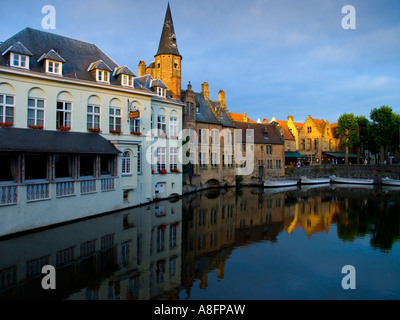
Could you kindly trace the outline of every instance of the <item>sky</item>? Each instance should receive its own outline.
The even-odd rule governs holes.
[[[240,0],[169,0],[179,49],[182,58],[182,90],[186,89],[189,80],[195,92],[200,92],[202,83],[209,82],[210,100],[217,100],[219,90],[225,90],[227,106],[230,112],[246,114],[253,120],[268,119],[286,120],[289,114],[294,116],[294,122],[304,122],[308,115],[316,119],[324,119],[334,124],[344,112],[369,117],[370,111],[383,105],[389,105],[395,113],[400,113],[400,1],[396,0]],[[46,31],[96,44],[119,65],[126,65],[137,74],[138,64],[141,59],[150,65],[158,48],[168,0],[70,0],[66,1],[36,0],[0,0],[2,15],[0,22],[0,41],[4,41],[27,27]],[[55,29],[43,30],[42,21],[49,12],[41,13],[44,5],[52,5],[55,9]],[[348,11],[341,12],[345,5],[351,5],[355,10],[354,16]],[[342,26],[355,22],[354,29],[347,29]]]

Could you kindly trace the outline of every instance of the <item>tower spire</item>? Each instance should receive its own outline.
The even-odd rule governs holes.
[[[182,57],[181,56],[178,49],[177,45],[172,16],[169,3],[168,1],[167,11],[166,12],[163,29],[162,32],[158,50],[156,56],[163,54],[170,54]]]

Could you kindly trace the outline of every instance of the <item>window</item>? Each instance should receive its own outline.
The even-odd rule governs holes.
[[[167,169],[166,168],[166,148],[164,147],[161,147],[157,148],[157,167],[158,171]]]
[[[95,160],[96,162],[95,156],[91,155],[81,155],[80,158],[80,162],[79,166],[80,172],[80,176],[83,177],[91,176],[91,177],[95,176]]]
[[[25,155],[24,161],[25,165],[25,180],[32,180],[47,179],[48,173],[48,157],[44,155]]]
[[[143,146],[139,145],[137,147],[137,173],[142,173],[142,147]]]
[[[177,226],[176,224],[174,225],[170,225],[169,243],[169,248],[172,249],[177,248]]]
[[[212,145],[218,145],[218,130],[215,129],[211,131],[211,141]]]
[[[165,89],[160,87],[157,87],[157,95],[161,97],[165,97]]]
[[[61,127],[71,127],[71,103],[67,102],[59,101],[57,103],[57,120],[56,118],[57,124],[57,130]]]
[[[44,100],[42,99],[30,98],[28,100],[28,126],[40,125],[43,126],[44,124]]]
[[[206,157],[207,153],[203,152],[199,153],[199,162],[200,168],[206,168]]]
[[[217,168],[218,166],[218,154],[213,152],[212,154],[211,152],[211,164],[212,168]]]
[[[54,61],[48,60],[46,60],[46,71],[47,73],[58,74],[62,74],[62,64],[63,63]]]
[[[10,62],[12,67],[17,67],[22,68],[29,69],[29,58],[28,56],[15,53],[11,53],[11,57]]]
[[[130,131],[133,132],[140,133],[141,131],[141,120],[140,118],[136,118],[134,119],[130,119]]]
[[[171,147],[170,150],[170,169],[177,169],[178,167],[178,148],[174,147]]]
[[[5,122],[13,125],[14,121],[14,98],[13,96],[3,95],[0,94],[0,123],[1,123]]]
[[[307,133],[312,133],[312,127],[308,126],[310,127],[307,127]]]
[[[119,108],[114,107],[110,107],[109,116],[109,130],[121,130],[121,118],[122,120],[121,113],[121,109]]]
[[[133,77],[128,75],[122,75],[121,82],[122,86],[134,87],[133,86]]]
[[[266,151],[267,155],[272,155],[273,153],[272,149],[272,145],[267,145],[266,147]]]
[[[165,250],[165,226],[163,225],[157,228],[157,252],[161,252]]]
[[[114,170],[114,156],[102,155],[100,157],[100,174],[103,175],[112,175]]]
[[[190,116],[194,115],[193,114],[193,103],[191,102],[187,102],[186,105],[186,114]]]
[[[281,163],[281,159],[277,159],[276,162],[276,169],[282,169]]]
[[[165,116],[161,115],[159,115],[158,118],[157,129],[158,127],[158,134],[161,135],[165,135],[166,133],[166,120]]]
[[[301,139],[301,149],[304,150],[305,148],[305,139]]]
[[[125,175],[131,174],[131,156],[129,151],[127,151],[123,153],[122,160],[122,174]]]
[[[100,106],[92,105],[88,105],[87,112],[87,128],[90,129],[96,128],[100,128]]]
[[[109,72],[105,70],[97,70],[96,74],[97,76],[96,80],[99,82],[104,82],[109,83]]]
[[[207,144],[207,133],[206,129],[200,129],[199,134],[199,143],[202,144]]]
[[[267,161],[267,169],[269,169],[269,170],[273,169],[272,162],[271,158],[270,160],[269,158]]]
[[[173,137],[177,137],[178,135],[178,119],[174,117],[171,117],[170,120],[170,136]]]
[[[74,157],[70,155],[63,155],[59,154],[54,156],[55,176],[55,178],[73,178],[74,176],[74,172],[75,164]]]

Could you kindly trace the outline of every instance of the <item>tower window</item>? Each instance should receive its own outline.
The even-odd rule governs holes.
[[[174,63],[174,68],[177,69],[178,68],[178,64],[176,63]]]

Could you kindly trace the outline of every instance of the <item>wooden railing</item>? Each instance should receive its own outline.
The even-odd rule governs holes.
[[[4,185],[0,186],[0,205],[5,205],[16,204],[18,201],[18,186],[16,185]]]

